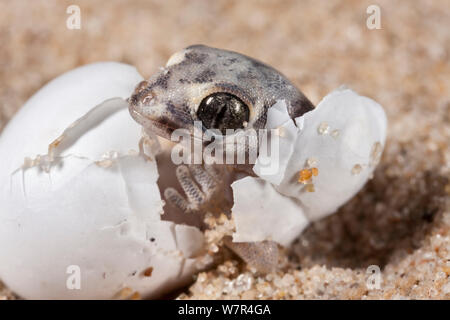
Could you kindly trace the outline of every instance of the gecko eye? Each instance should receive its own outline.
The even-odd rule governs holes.
[[[218,129],[224,134],[226,133],[226,129],[242,129],[249,120],[249,108],[243,101],[236,96],[228,93],[214,93],[203,99],[197,111],[197,115],[207,129]]]

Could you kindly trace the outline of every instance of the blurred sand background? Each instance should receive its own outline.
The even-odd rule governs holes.
[[[98,61],[113,60],[135,65],[144,77],[148,77],[164,64],[171,54],[189,45],[199,43],[234,50],[257,58],[275,67],[296,83],[315,105],[330,91],[344,84],[384,105],[389,121],[389,135],[382,161],[368,185],[336,214],[312,225],[298,240],[289,254],[289,261],[279,273],[266,276],[258,276],[247,270],[236,260],[226,261],[211,270],[201,273],[178,298],[268,298],[357,299],[450,298],[450,0],[390,1],[379,0],[361,1],[144,1],[134,0],[84,1],[50,1],[0,0],[0,130],[27,99],[49,80],[77,66]],[[369,30],[366,26],[366,9],[371,3],[381,6],[381,30]],[[81,30],[66,29],[66,9],[72,3],[81,7]],[[366,268],[373,263],[382,269],[381,289],[368,290]],[[0,284],[0,298],[15,298],[12,294]]]

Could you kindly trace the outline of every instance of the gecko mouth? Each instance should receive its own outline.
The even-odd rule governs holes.
[[[150,113],[144,116],[141,110],[142,108],[133,104],[129,104],[129,112],[132,118],[138,123],[145,128],[146,131],[150,131],[155,134],[163,138],[170,140],[172,134],[175,130],[180,128],[180,126],[166,116],[162,114]]]

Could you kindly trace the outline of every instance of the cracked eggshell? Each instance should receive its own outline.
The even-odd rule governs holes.
[[[309,222],[305,215],[297,199],[287,197],[277,192],[273,187],[271,183],[260,178],[246,177],[236,181],[232,185],[234,200],[234,205],[232,209],[236,231],[233,235],[233,242],[253,242],[267,240],[272,240],[277,242],[282,245],[286,246],[302,232]],[[252,195],[250,198],[247,191],[251,189]]]
[[[126,100],[142,77],[133,67],[118,63],[97,63],[73,70],[53,80],[36,93],[19,111],[0,135],[0,155],[2,159],[0,174],[0,279],[21,297],[36,299],[104,299],[127,296],[137,291],[142,297],[156,297],[184,284],[197,269],[196,258],[203,249],[203,235],[197,228],[161,220],[162,202],[157,184],[158,174],[155,162],[146,160],[136,152],[142,129],[129,117]],[[78,270],[80,288],[76,289]]]
[[[268,240],[273,240],[284,246],[288,246],[303,230],[310,223],[304,212],[300,202],[296,199],[288,197],[278,192],[274,187],[283,180],[287,166],[292,155],[299,130],[288,114],[285,100],[280,100],[268,110],[266,129],[274,129],[268,137],[267,148],[276,152],[261,152],[252,170],[260,177],[248,177],[235,181],[232,185],[234,203],[232,210],[236,231],[233,235],[233,242],[252,242]],[[251,189],[251,196],[247,193]],[[276,145],[272,145],[275,141]]]
[[[279,185],[283,179],[290,159],[294,151],[294,143],[297,138],[299,129],[289,116],[285,100],[280,100],[268,110],[267,115],[266,129],[272,130],[267,140],[266,146],[264,146],[265,140],[260,144],[260,153],[252,170],[260,177],[274,185]],[[274,150],[268,153],[267,150]]]
[[[296,198],[302,203],[305,213],[312,222],[334,212],[358,192],[371,177],[375,168],[379,161],[385,144],[387,127],[387,121],[383,108],[377,103],[371,99],[360,95],[349,89],[338,89],[325,96],[314,110],[296,119],[297,126],[301,129],[295,143],[294,150],[287,166],[283,180],[276,188],[282,194]],[[299,182],[300,172],[306,169],[304,178],[312,177]]]
[[[290,244],[303,230],[309,223],[334,212],[358,192],[371,176],[380,158],[385,143],[387,126],[386,116],[381,106],[371,99],[361,96],[348,89],[338,89],[326,96],[315,109],[295,119],[295,126],[289,117],[285,101],[279,101],[268,112],[267,128],[281,130],[278,152],[273,159],[271,154],[268,159],[259,157],[253,169],[259,177],[248,177],[232,184],[234,200],[232,211],[236,229],[233,239],[235,242],[273,240],[285,246]],[[304,170],[301,180],[299,173]],[[270,164],[275,164],[272,171]],[[252,196],[247,196],[250,189]]]

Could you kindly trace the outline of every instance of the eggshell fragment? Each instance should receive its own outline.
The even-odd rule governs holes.
[[[296,119],[297,124],[301,123],[302,128],[295,143],[294,150],[286,168],[284,179],[276,188],[282,194],[293,197],[301,201],[310,220],[314,221],[334,212],[358,192],[370,178],[380,158],[386,140],[387,121],[383,108],[373,100],[359,95],[350,89],[339,89],[324,97],[315,109]],[[310,181],[299,182],[298,176],[302,170],[314,168],[317,175],[312,175]]]
[[[285,101],[280,101],[269,110],[267,124],[268,128],[280,129],[287,133],[279,136],[279,153],[272,157],[259,157],[253,169],[259,178],[249,177],[235,182],[232,186],[235,201],[232,210],[236,228],[233,241],[254,241],[273,240],[287,246],[297,237],[310,221],[314,221],[334,212],[358,192],[371,176],[381,156],[386,137],[387,122],[385,114],[381,106],[369,98],[361,96],[348,89],[338,89],[325,97],[315,109],[295,119],[295,126],[289,117]],[[277,170],[266,170],[274,163]]]
[[[271,134],[268,139],[266,146],[263,144],[260,145],[260,153],[253,168],[254,172],[265,180],[275,185],[280,184],[284,177],[287,166],[294,150],[294,143],[297,138],[298,133],[298,129],[295,123],[289,116],[286,103],[284,100],[280,100],[268,110],[266,128],[268,130],[272,130]],[[277,148],[272,148],[273,139],[276,139]],[[274,152],[277,154],[266,152],[267,149],[261,149],[265,147]]]
[[[142,129],[129,116],[125,100],[142,78],[132,66],[116,63],[97,63],[73,70],[55,79],[38,91],[20,110],[5,129],[0,139],[0,155],[2,159],[0,174],[0,278],[21,297],[36,299],[93,299],[126,298],[136,292],[142,297],[156,297],[184,284],[197,269],[196,259],[203,251],[203,235],[198,228],[161,220],[163,205],[157,183],[158,173],[155,161],[148,161],[136,152]],[[76,281],[78,269],[80,282]]]
[[[233,217],[237,231],[233,235],[233,242],[253,242],[267,240],[272,240],[277,242],[282,245],[288,245],[297,236],[302,232],[309,222],[303,212],[297,200],[292,198],[287,197],[277,192],[270,183],[260,178],[247,177],[232,183],[234,198]],[[251,196],[249,196],[249,190],[251,190]]]

